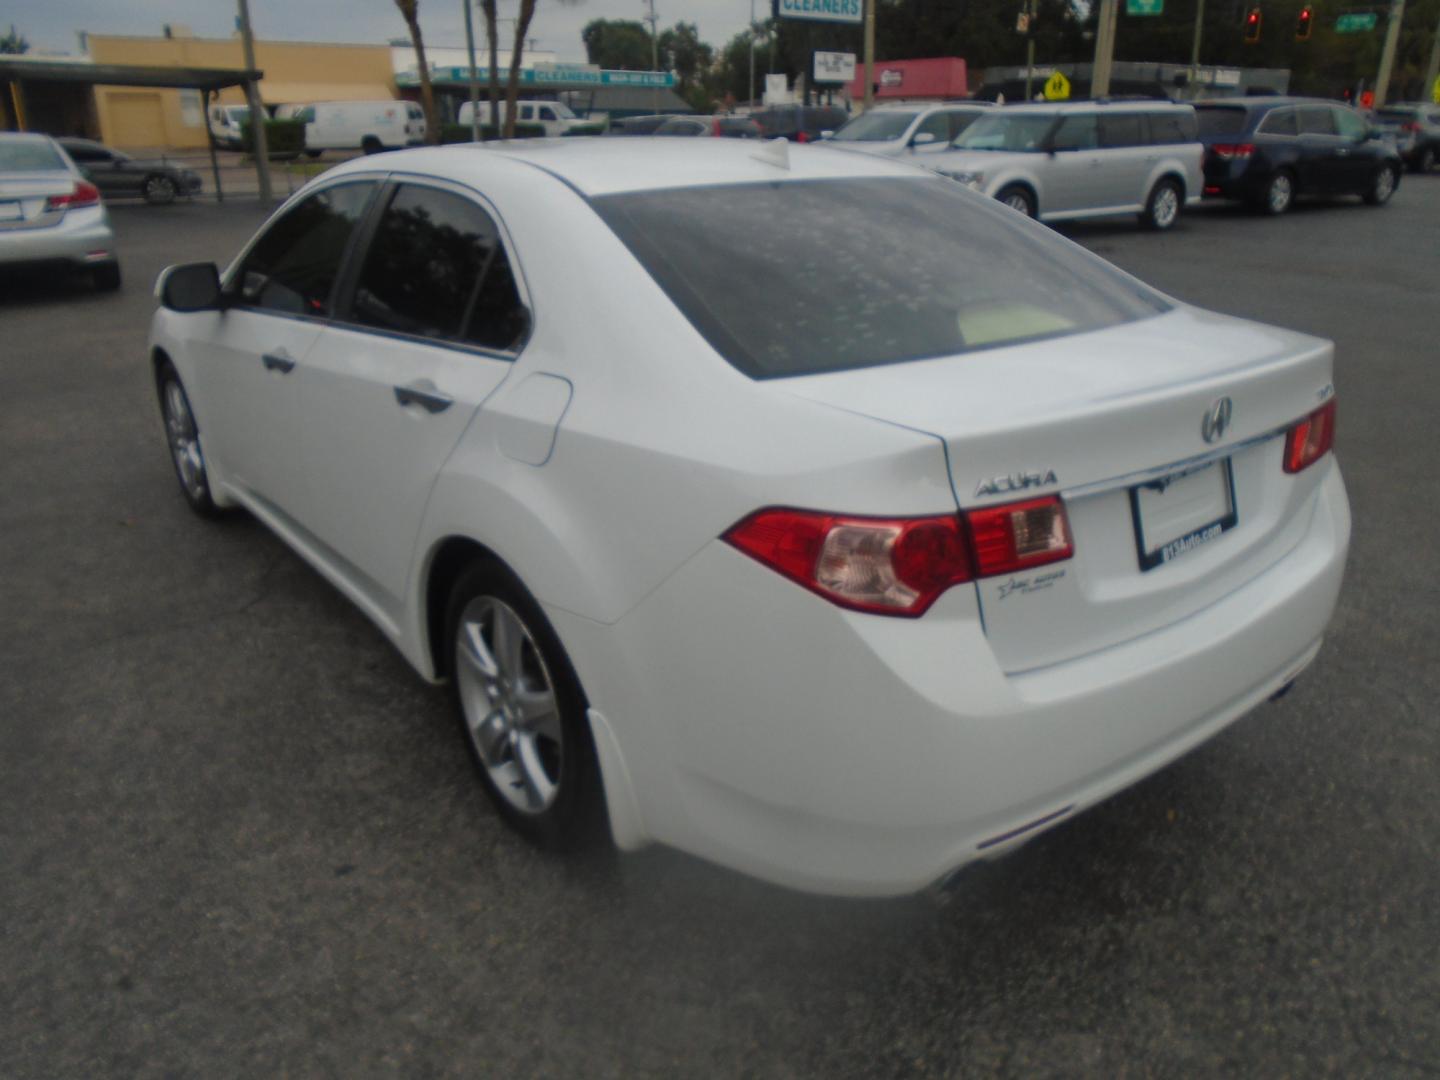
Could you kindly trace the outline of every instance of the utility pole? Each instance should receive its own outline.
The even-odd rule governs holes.
[[[1091,98],[1098,99],[1108,96],[1113,60],[1117,14],[1117,0],[1101,0],[1097,25],[1095,56],[1092,75]]]
[[[248,79],[245,85],[254,144],[260,202],[267,207],[273,199],[269,169],[267,134],[265,127],[265,113],[256,82]],[[248,0],[238,0],[238,6],[244,61],[247,70],[252,72],[256,70],[253,39],[248,8]]]
[[[650,25],[652,37],[652,72],[659,72],[658,49],[658,17],[656,13],[655,0],[647,0],[649,12],[645,19]],[[654,112],[659,112],[659,89],[658,85],[653,88],[652,96]]]
[[[864,106],[867,111],[872,107],[874,100],[874,63],[875,41],[875,9],[877,0],[864,0],[865,5],[864,26]]]
[[[1025,26],[1027,41],[1027,57],[1025,83],[1025,101],[1030,102],[1033,98],[1033,91],[1032,87],[1035,55],[1034,26],[1037,12],[1037,0],[1028,0],[1026,7],[1025,20]]]
[[[748,101],[753,110],[755,99],[755,28],[756,24],[755,15],[755,2],[751,0],[750,10],[749,43],[749,94]]]
[[[471,108],[471,120],[472,142],[480,142],[480,121],[478,107],[478,81],[472,12],[472,0],[462,0],[469,67],[469,93]]]
[[[1189,81],[1189,92],[1192,99],[1196,97],[1196,86],[1198,82],[1198,73],[1204,13],[1204,0],[1197,0],[1197,6],[1192,44]]]
[[[1392,0],[1391,8],[1380,66],[1374,91],[1373,108],[1377,110],[1384,106],[1387,95],[1404,12],[1405,0]]]
[[[1435,87],[1437,78],[1440,78],[1440,22],[1437,22],[1424,82],[1422,89],[1422,100],[1427,96],[1435,101]]]

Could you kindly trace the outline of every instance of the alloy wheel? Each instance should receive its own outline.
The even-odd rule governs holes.
[[[495,596],[481,595],[469,601],[461,614],[455,637],[457,689],[467,732],[495,789],[517,810],[528,815],[539,815],[554,804],[560,792],[565,743],[555,685],[532,633],[514,609]]]
[[[173,181],[163,176],[152,176],[147,178],[143,186],[142,195],[147,202],[158,204],[163,204],[173,202],[177,194],[177,188]]]
[[[179,383],[172,378],[164,386],[164,419],[173,459],[180,482],[188,497],[195,502],[204,501],[207,485],[204,460],[199,442],[197,429],[184,392]]]
[[[1293,198],[1293,184],[1287,174],[1281,173],[1273,177],[1267,193],[1267,207],[1272,214],[1282,214],[1288,209]]]
[[[1158,190],[1154,198],[1152,213],[1152,222],[1157,229],[1166,229],[1174,224],[1179,214],[1179,194],[1173,186],[1167,184]]]

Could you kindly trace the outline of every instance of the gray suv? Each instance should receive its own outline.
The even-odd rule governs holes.
[[[1087,102],[1071,104],[1007,106],[989,111],[968,127],[945,152],[926,158],[925,165],[1004,202],[1016,210],[1048,222],[1135,212],[1146,227],[1161,231],[1174,225],[1183,207],[1199,204],[1203,186],[1203,148],[1198,140],[1195,114],[1192,106],[1165,102]]]

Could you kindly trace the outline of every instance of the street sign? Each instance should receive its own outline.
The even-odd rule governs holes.
[[[1335,26],[1336,32],[1343,33],[1367,31],[1373,30],[1377,23],[1377,15],[1373,13],[1352,13],[1339,15]]]
[[[1043,94],[1046,100],[1051,101],[1067,100],[1070,96],[1071,90],[1071,83],[1061,71],[1055,71],[1046,82],[1043,89]]]
[[[815,51],[813,77],[815,83],[848,83],[854,81],[856,69],[856,57],[854,53]]]
[[[860,24],[863,19],[863,0],[774,0],[776,17],[801,20]]]
[[[1126,14],[1134,16],[1162,15],[1163,7],[1163,0],[1126,0]]]

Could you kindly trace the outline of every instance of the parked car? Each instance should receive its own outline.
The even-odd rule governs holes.
[[[989,109],[958,137],[951,148],[924,160],[925,165],[999,200],[1022,213],[1047,222],[1130,213],[1136,213],[1144,226],[1156,230],[1172,228],[1184,207],[1196,205],[1201,198],[1203,149],[1197,141],[1195,114],[1189,105],[1149,101],[1036,105],[1028,104]]]
[[[248,121],[249,107],[244,105],[233,105],[215,104],[210,107],[208,117],[208,127],[216,145],[222,148],[232,150],[244,150],[242,126]]]
[[[52,266],[87,273],[99,291],[112,291],[120,287],[121,275],[112,231],[98,186],[86,179],[58,143],[47,135],[0,132],[0,271]]]
[[[763,136],[761,128],[750,117],[732,116],[672,116],[653,130],[655,136],[706,137],[757,139]]]
[[[418,103],[388,99],[373,101],[320,102],[313,104],[281,106],[276,111],[276,119],[291,119],[305,122],[305,144],[307,156],[318,157],[326,150],[360,150],[371,153],[423,144],[427,133],[423,109]]]
[[[160,160],[138,160],[93,140],[64,137],[57,140],[85,176],[98,187],[104,198],[139,197],[152,204],[169,204],[182,195],[193,195],[201,190],[202,180],[198,173],[184,166]]]
[[[828,146],[888,156],[935,153],[946,149],[978,117],[993,108],[987,101],[954,105],[908,105],[878,106],[850,119],[823,140]]]
[[[1205,153],[1203,193],[1205,197],[1245,201],[1271,216],[1287,212],[1298,196],[1360,195],[1369,205],[1385,204],[1399,185],[1403,164],[1397,151],[1356,109],[1330,101],[1291,97],[1255,97],[1196,102],[1195,108]]]
[[[548,100],[521,100],[516,102],[517,110],[517,123],[540,125],[544,128],[546,136],[561,136],[573,128],[592,124],[595,120],[580,117],[563,102]],[[471,123],[471,105],[467,100],[459,108],[457,122],[466,125]],[[489,102],[480,102],[481,122],[487,124],[489,116]],[[502,101],[499,111],[502,117],[509,116],[506,107]]]
[[[612,119],[609,124],[609,135],[629,136],[650,135],[655,133],[656,129],[677,114],[653,114]]]
[[[1440,104],[1412,103],[1395,103],[1384,106],[1371,115],[1372,122],[1396,133],[1398,152],[1413,172],[1429,173],[1440,159]]]
[[[792,142],[803,143],[819,140],[824,132],[836,130],[845,124],[849,115],[845,109],[831,106],[776,105],[749,113],[751,119],[759,125],[763,138],[786,138]]]
[[[289,200],[230,264],[173,267],[162,276],[148,355],[181,494],[198,513],[245,506],[353,600],[427,680],[448,680],[479,778],[502,818],[539,844],[562,848],[608,830],[624,850],[658,840],[791,887],[872,896],[917,891],[971,860],[1006,851],[1163,766],[1286,688],[1316,656],[1342,580],[1351,516],[1334,455],[1333,346],[1311,337],[1187,307],[991,200],[904,163],[798,145],[776,154],[717,139],[708,149],[653,139],[415,149],[393,173],[359,159],[330,170]]]

